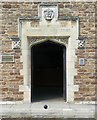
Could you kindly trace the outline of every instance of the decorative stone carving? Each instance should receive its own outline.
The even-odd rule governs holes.
[[[49,21],[53,21],[51,20],[56,21],[58,18],[58,8],[57,4],[51,4],[47,3],[49,4],[42,3],[44,4],[40,4],[39,7],[38,13],[39,12],[38,14],[40,18],[41,21],[45,21],[43,20]]]
[[[20,41],[13,41],[12,44],[12,48],[15,49],[20,49]]]
[[[27,37],[28,39],[29,46],[31,46],[33,44],[47,41],[51,41],[57,43],[64,44],[64,45],[68,44],[68,37],[51,37],[53,36],[49,37],[38,37],[40,38],[36,37],[35,38],[33,37],[29,37],[31,36]]]
[[[48,8],[49,9],[44,10],[44,18],[49,21],[51,21],[54,17],[54,11],[53,10]]]
[[[21,43],[19,38],[18,37],[14,37],[10,39],[12,39],[12,49],[20,49]]]
[[[83,38],[78,38],[78,48],[80,49],[84,49],[85,47],[85,39]]]

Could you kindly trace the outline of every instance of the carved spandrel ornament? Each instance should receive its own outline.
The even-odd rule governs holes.
[[[54,11],[52,9],[46,8],[48,9],[44,10],[44,16],[45,20],[50,21],[54,18]]]
[[[28,37],[28,42],[29,46],[32,46],[33,44],[42,43],[48,41],[50,41],[61,44],[66,45],[68,44],[68,38],[62,38],[64,37],[60,38],[55,38],[57,37],[53,38],[48,38],[50,37],[46,38],[36,38]]]

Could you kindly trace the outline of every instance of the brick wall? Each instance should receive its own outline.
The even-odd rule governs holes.
[[[79,16],[80,20],[80,36],[86,37],[85,43],[85,49],[78,49],[77,48],[76,53],[78,60],[81,57],[86,59],[86,61],[85,66],[79,66],[78,62],[76,65],[77,69],[77,76],[75,76],[75,81],[74,79],[75,84],[79,85],[79,92],[75,92],[75,101],[93,101],[96,99],[95,96],[95,85],[97,84],[97,80],[95,80],[95,3],[84,3],[77,2],[73,3],[60,3],[59,6],[59,15],[62,16]]]
[[[80,24],[80,36],[85,38],[85,49],[76,49],[77,60],[78,60],[75,66],[77,69],[77,74],[74,78],[74,81],[75,85],[79,85],[79,91],[75,93],[75,98],[74,96],[75,101],[95,101],[96,98],[95,93],[95,88],[97,84],[97,65],[95,66],[95,61],[97,62],[97,56],[95,60],[95,57],[95,49],[97,52],[97,45],[95,45],[95,15],[97,12],[95,14],[95,8],[97,9],[97,4],[96,4],[92,2],[60,2],[58,3],[59,11],[59,15],[60,17],[65,16],[75,16],[79,17],[80,21],[79,26]],[[10,38],[14,36],[18,36],[18,18],[22,16],[23,17],[27,17],[38,16],[38,4],[40,3],[34,2],[36,3],[26,2],[19,2],[21,3],[15,2],[2,2],[0,6],[2,10],[1,15],[2,16],[0,21],[1,23],[1,28],[0,32],[1,36],[0,42],[2,47],[0,50],[1,54],[10,54],[15,56],[15,62],[13,63],[0,63],[0,69],[1,67],[0,76],[0,87],[1,89],[0,94],[0,99],[7,101],[18,101],[23,100],[23,92],[19,92],[19,85],[23,85],[23,77],[24,76],[20,75],[20,71],[23,67],[22,63],[20,62],[21,50],[12,50],[12,43]],[[79,63],[79,58],[81,57],[86,59],[85,64],[84,66],[80,66]],[[95,73],[96,70],[96,75]]]
[[[96,37],[95,41],[96,45],[95,43],[96,48],[95,51],[96,51],[95,58],[95,69],[96,67],[95,74],[95,81],[97,81],[97,1],[96,3],[96,12],[95,19],[96,23],[95,27],[96,31],[96,35],[95,39]],[[97,99],[97,83],[95,87],[96,95],[96,101]]]
[[[2,47],[0,51],[2,55],[3,54],[7,54],[14,55],[15,61],[14,63],[0,63],[1,70],[0,73],[1,78],[0,83],[0,87],[1,89],[0,94],[0,99],[2,99],[4,101],[18,101],[23,100],[23,92],[19,92],[19,85],[22,85],[23,83],[23,77],[24,76],[20,75],[20,71],[23,67],[22,63],[20,62],[21,50],[12,50],[12,43],[10,38],[14,36],[18,37],[18,19],[20,16],[27,17],[36,16],[38,14],[37,9],[37,4],[31,3],[30,2],[28,3],[8,2],[2,2],[0,7],[2,11],[1,14],[1,21],[0,19],[1,24],[1,28],[0,33],[1,33],[1,37],[0,41],[3,41],[1,42],[0,42]]]

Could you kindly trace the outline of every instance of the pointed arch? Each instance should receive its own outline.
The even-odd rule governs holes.
[[[30,48],[36,45],[43,44],[41,43],[47,42],[51,42],[58,45],[65,47],[67,46],[68,40],[67,38],[57,39],[52,39],[54,38],[50,39],[49,38],[43,39],[37,39],[37,40],[33,42],[33,37],[31,42],[30,40],[30,45],[29,43]]]

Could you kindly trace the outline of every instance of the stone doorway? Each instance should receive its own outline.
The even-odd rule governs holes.
[[[31,102],[36,101],[49,100],[58,98],[62,98],[62,99],[66,100],[66,47],[63,45],[49,40],[41,43],[39,43],[31,47]]]
[[[33,65],[33,61],[31,58],[33,54],[31,56],[31,49],[32,49],[36,46],[42,45],[43,43],[48,41],[48,40],[61,47],[63,47],[63,51],[65,51],[64,48],[66,47],[66,68],[66,88],[64,87],[62,88],[67,89],[62,91],[65,92],[63,91],[67,92],[62,94],[66,97],[63,98],[66,99],[66,102],[74,102],[74,92],[80,91],[79,90],[79,85],[75,85],[74,82],[74,76],[77,75],[77,70],[75,64],[77,61],[77,57],[75,53],[76,49],[77,49],[79,32],[79,23],[78,25],[79,20],[77,19],[73,19],[71,18],[67,20],[63,20],[51,21],[51,23],[49,24],[46,24],[49,22],[45,21],[46,22],[39,20],[40,21],[36,21],[36,18],[32,20],[33,19],[29,20],[28,18],[22,20],[21,19],[22,23],[21,29],[22,33],[20,37],[21,37],[21,47],[22,51],[21,62],[23,62],[23,68],[20,72],[24,79],[24,84],[19,86],[19,91],[24,92],[24,102],[30,103],[32,102],[31,98],[33,98],[34,93],[33,95],[34,90],[33,85],[34,87],[33,81],[34,83],[33,76],[33,72],[30,71],[32,70],[33,71],[33,68],[31,68],[31,64]],[[37,27],[34,26],[34,22],[36,24],[37,22]],[[49,27],[47,26],[49,25]],[[33,50],[32,51],[33,53]]]

